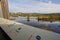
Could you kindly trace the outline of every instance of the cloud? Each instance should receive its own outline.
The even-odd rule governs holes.
[[[32,0],[28,0],[29,1],[25,0],[25,1],[24,0],[18,0],[19,1],[15,0],[15,2],[12,2],[9,4],[9,10],[10,10],[10,12],[25,12],[25,13],[29,13],[30,12],[30,13],[34,13],[35,11],[36,13],[57,13],[57,12],[60,12],[60,4],[55,4],[51,0],[44,0],[49,2],[43,2],[40,0],[40,1],[36,1],[36,0],[34,0],[32,1]],[[24,2],[23,2],[24,1]],[[22,3],[21,3],[22,2]]]

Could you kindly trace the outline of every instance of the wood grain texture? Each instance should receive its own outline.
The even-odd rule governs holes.
[[[7,19],[9,18],[9,12],[8,5],[8,1],[6,0],[1,0],[1,4],[2,8],[3,17]]]

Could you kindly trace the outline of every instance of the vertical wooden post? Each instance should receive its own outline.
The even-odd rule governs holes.
[[[9,12],[8,5],[8,1],[6,0],[1,0],[1,4],[2,8],[3,17],[7,19],[9,18]]]
[[[0,18],[3,18],[2,9],[1,4],[1,0],[0,1]]]
[[[37,19],[39,23],[39,21],[40,19],[38,15]]]
[[[30,21],[30,16],[27,16],[27,21]]]

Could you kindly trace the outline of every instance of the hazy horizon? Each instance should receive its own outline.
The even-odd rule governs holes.
[[[18,12],[29,13],[60,13],[60,0],[8,0],[9,7],[9,11],[14,13]]]

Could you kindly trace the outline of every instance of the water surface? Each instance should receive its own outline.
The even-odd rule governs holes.
[[[28,20],[27,22],[27,18],[25,17],[18,17],[15,21],[19,22],[20,23],[26,24],[34,27],[39,28],[46,30],[52,31],[60,34],[60,22],[56,21],[57,22],[52,22],[52,23],[48,21],[38,21],[36,17],[31,17],[29,22]]]

